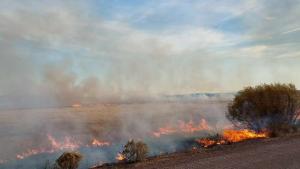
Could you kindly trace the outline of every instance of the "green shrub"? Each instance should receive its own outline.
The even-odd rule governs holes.
[[[144,142],[140,141],[136,142],[133,140],[129,140],[125,146],[124,145],[124,149],[121,153],[124,158],[125,161],[128,162],[134,162],[143,161],[147,156],[148,151],[148,147]]]
[[[243,90],[239,91],[232,103],[229,104],[227,116],[235,125],[240,126],[246,127],[253,130],[257,131],[268,130],[271,134],[275,134],[293,131],[293,129],[300,114],[299,107],[300,107],[299,96],[299,91],[297,91],[294,85],[290,84],[273,84],[269,85],[265,84],[254,87],[248,87]]]

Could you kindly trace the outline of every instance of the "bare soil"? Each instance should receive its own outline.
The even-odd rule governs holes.
[[[228,145],[217,146],[209,149],[201,149],[194,151],[176,153],[154,157],[152,157],[143,162],[132,164],[117,164],[98,167],[93,169],[102,169],[113,168],[117,169],[121,168],[151,169],[202,169],[200,168],[209,169],[300,169],[300,134],[294,134],[286,137],[262,139],[258,140],[249,140],[244,142]]]

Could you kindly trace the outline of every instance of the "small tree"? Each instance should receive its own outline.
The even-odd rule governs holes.
[[[257,131],[261,131],[266,129],[271,132],[278,130],[289,129],[296,124],[297,117],[299,117],[300,113],[299,109],[300,105],[299,98],[299,93],[296,89],[294,85],[290,84],[273,84],[269,85],[265,84],[254,87],[248,87],[238,92],[232,103],[229,104],[227,117],[236,125],[240,126],[241,125],[246,127]]]
[[[140,141],[136,142],[133,140],[129,140],[125,146],[124,145],[124,149],[121,153],[124,158],[127,162],[135,162],[144,160],[146,158],[148,151],[148,147],[144,142]]]

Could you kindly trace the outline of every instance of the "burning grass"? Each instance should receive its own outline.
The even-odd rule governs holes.
[[[110,142],[105,141],[101,141],[94,138],[90,143],[86,144],[83,143],[71,137],[66,137],[62,140],[58,140],[53,137],[53,136],[48,134],[47,137],[49,143],[50,144],[46,147],[35,148],[29,149],[16,155],[16,158],[22,160],[20,159],[24,159],[34,155],[45,153],[52,153],[60,151],[69,150],[73,151],[78,149],[82,147],[97,147],[110,146]]]
[[[198,123],[191,120],[187,122],[180,120],[178,121],[178,125],[176,126],[167,125],[167,126],[159,128],[158,130],[153,132],[152,135],[156,137],[160,137],[163,135],[169,135],[177,133],[186,133],[191,134],[195,132],[204,131],[212,130],[211,129],[211,127],[210,127],[205,119],[201,119]]]
[[[217,145],[227,144],[239,142],[246,140],[252,139],[263,138],[267,138],[268,136],[268,132],[262,132],[258,133],[254,131],[246,129],[241,130],[237,130],[229,129],[223,131],[222,135],[218,135],[206,138],[196,139],[195,141],[201,145],[206,148],[209,147],[211,147]]]

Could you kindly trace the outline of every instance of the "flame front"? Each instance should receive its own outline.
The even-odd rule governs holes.
[[[183,121],[179,121],[180,123],[180,130],[183,132],[187,133],[191,133],[204,130],[209,130],[210,128],[207,123],[205,119],[200,119],[202,120],[198,123],[200,124],[193,124],[195,123],[191,120],[187,123],[186,123]]]
[[[81,106],[81,104],[79,103],[75,103],[71,105],[71,107],[76,108],[80,108]]]
[[[116,160],[121,161],[123,161],[125,159],[124,155],[123,155],[120,153],[118,153],[116,157]]]
[[[98,147],[109,146],[110,144],[109,142],[97,140],[98,139],[93,139],[91,143],[86,145],[85,145],[81,142],[76,140],[73,138],[69,137],[65,137],[64,140],[60,141],[57,140],[52,136],[48,134],[47,136],[49,144],[49,146],[41,148],[31,149],[29,149],[23,152],[16,155],[17,160],[18,159],[22,159],[35,155],[43,153],[52,153],[65,150],[69,150],[73,151],[78,149],[82,147]]]
[[[162,135],[168,135],[176,132],[177,130],[171,127],[166,127],[164,128],[159,128],[159,130],[154,132],[153,131],[153,135],[156,137],[160,137]]]
[[[255,131],[245,129],[243,130],[225,130],[223,133],[223,138],[228,141],[231,142],[238,142],[249,139],[260,138],[264,138],[268,137],[268,136],[267,132],[256,133]]]
[[[70,137],[65,137],[64,141],[60,142],[59,142],[56,140],[50,135],[48,135],[48,139],[51,143],[53,152],[54,151],[61,150],[73,150],[71,151],[78,149],[80,147],[81,143],[75,140]]]
[[[196,142],[197,142],[205,147],[209,147],[216,144],[217,142],[217,141],[209,139],[203,138],[205,139],[197,139]]]
[[[92,145],[96,147],[108,146],[111,144],[108,142],[100,141],[96,139],[93,139],[92,144]]]
[[[200,144],[204,147],[209,147],[215,145],[230,143],[240,142],[244,140],[259,138],[266,138],[268,137],[268,133],[266,132],[257,133],[254,131],[245,129],[243,130],[224,130],[223,133],[222,137],[217,139],[208,139],[210,138],[196,139],[195,141]]]
[[[204,130],[210,130],[211,128],[207,123],[205,119],[201,119],[199,123],[198,124],[194,123],[191,119],[189,122],[185,122],[181,120],[178,121],[179,125],[177,126],[171,127],[173,126],[168,126],[160,128],[156,131],[151,134],[156,137],[160,137],[162,135],[168,135],[176,133],[192,133]]]

